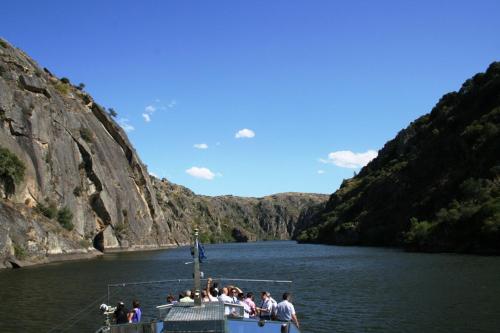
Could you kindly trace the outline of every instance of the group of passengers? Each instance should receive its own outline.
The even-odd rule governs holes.
[[[251,292],[244,293],[240,288],[230,285],[219,289],[216,282],[213,283],[211,278],[208,278],[206,289],[201,291],[201,296],[202,302],[221,302],[227,304],[234,304],[243,308],[243,317],[264,320],[277,320],[285,322],[293,321],[298,328],[299,324],[293,304],[291,302],[291,293],[285,292],[282,297],[282,301],[279,303],[274,299],[268,291],[261,291],[261,301],[260,306],[256,306],[254,299],[254,294]],[[167,304],[183,303],[194,302],[194,293],[190,290],[185,290],[179,297],[177,301],[173,295],[167,295]],[[232,312],[228,306],[226,314],[235,314],[236,312]]]
[[[132,305],[132,310],[128,310],[125,305],[121,300],[118,304],[114,313],[114,317],[116,324],[135,323],[139,323],[141,319],[141,311],[139,302],[137,300],[133,300]]]

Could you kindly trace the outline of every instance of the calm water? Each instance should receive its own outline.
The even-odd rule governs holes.
[[[344,332],[500,332],[500,258],[441,254],[423,254],[407,253],[392,249],[311,245],[300,245],[293,242],[261,242],[245,244],[206,245],[206,250],[209,260],[201,267],[207,276],[294,280],[291,286],[271,284],[264,287],[253,284],[240,284],[243,289],[257,292],[268,288],[278,300],[282,292],[290,289],[294,296],[294,302],[304,333]],[[0,271],[0,332],[7,332],[36,332],[93,332],[103,322],[97,307],[106,300],[107,283],[186,278],[190,278],[192,266],[183,264],[190,259],[187,247],[164,251],[111,254],[95,260],[56,264],[18,270]],[[176,294],[187,286],[181,283],[130,286],[111,289],[113,305],[122,298],[128,305],[134,297],[140,299],[145,318],[154,316],[156,305],[163,304],[167,292]],[[67,319],[76,316],[77,321]]]

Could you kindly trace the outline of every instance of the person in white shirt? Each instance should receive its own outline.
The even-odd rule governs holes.
[[[212,286],[212,279],[209,277],[207,281],[206,289],[205,290],[208,298],[208,302],[217,302],[220,300],[216,297],[218,296],[217,290],[216,288]],[[215,283],[214,284],[215,286]]]
[[[183,294],[184,297],[179,300],[179,302],[184,303],[194,302],[194,301],[191,297],[191,291],[189,290],[185,290]]]
[[[276,319],[276,314],[277,304],[278,304],[276,300],[273,298],[269,292],[267,292],[267,295],[271,303],[271,319],[274,320]]]
[[[250,316],[251,311],[252,311],[250,307],[245,301],[244,293],[239,293],[238,296],[238,305],[243,306],[244,311],[243,313],[243,317],[245,318],[249,318]]]
[[[223,302],[224,303],[232,303],[233,301],[233,299],[232,298],[228,296],[228,290],[225,286],[222,290],[221,296],[220,294],[219,297],[219,301]]]
[[[272,308],[272,302],[270,298],[269,297],[267,292],[263,291],[262,293],[261,291],[261,296],[262,302],[260,307],[256,308],[259,313],[260,317],[260,319],[265,320],[271,320]]]
[[[283,301],[280,302],[277,306],[276,311],[276,315],[278,320],[288,322],[293,321],[297,327],[298,328],[299,328],[299,324],[293,304],[290,302],[291,298],[291,294],[287,292],[286,291],[283,295]]]

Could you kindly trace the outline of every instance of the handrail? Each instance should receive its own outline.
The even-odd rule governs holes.
[[[124,287],[132,285],[136,285],[153,284],[171,282],[189,282],[195,280],[192,278],[188,279],[174,279],[160,280],[146,281],[126,282],[111,284],[107,284],[107,299],[108,305],[110,302],[110,287]],[[218,278],[212,278],[213,281],[217,280],[220,281],[224,281],[247,282],[253,282],[274,283],[294,283],[290,280],[277,280],[255,279],[233,278],[216,277]],[[199,279],[202,281],[206,281],[209,279]]]

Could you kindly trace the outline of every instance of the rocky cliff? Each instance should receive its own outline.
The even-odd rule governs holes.
[[[490,65],[485,73],[480,73],[465,82],[459,91],[444,95],[431,112],[417,119],[384,146],[377,158],[363,168],[357,176],[344,182],[339,190],[332,195],[327,205],[309,221],[313,223],[296,234],[300,241],[340,244],[395,245],[422,251],[449,251],[473,253],[500,253],[500,62]]]
[[[259,199],[250,198],[197,196],[186,188],[150,176],[122,129],[104,109],[79,87],[72,86],[67,79],[59,79],[46,69],[42,69],[23,52],[0,38],[0,196],[0,267],[22,265],[34,262],[46,262],[63,255],[86,256],[98,254],[105,249],[137,249],[173,246],[188,242],[192,226],[199,225],[206,241],[215,241],[270,239],[288,239],[295,230],[295,225],[311,216],[307,212],[310,207],[324,203],[328,197],[310,194],[282,194]]]

